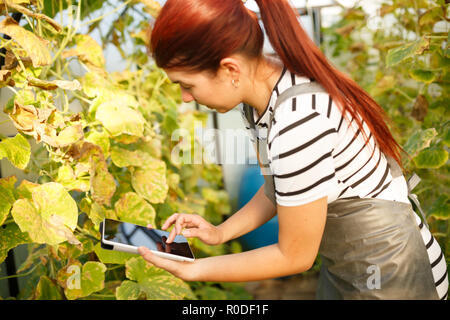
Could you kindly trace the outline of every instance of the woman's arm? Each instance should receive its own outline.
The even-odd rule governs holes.
[[[275,216],[276,212],[276,209],[272,202],[267,198],[264,192],[264,183],[249,202],[239,210],[217,227],[222,235],[222,243],[224,243],[241,236],[257,228],[265,223]]]
[[[193,262],[179,262],[157,257],[143,247],[139,248],[140,254],[148,261],[155,265],[168,271],[176,276],[188,281],[252,281],[278,277],[302,272],[308,270],[313,264],[319,248],[326,220],[327,206],[327,196],[320,199],[304,205],[293,207],[277,206],[279,227],[279,242],[273,245],[241,253],[197,259]]]
[[[186,238],[196,237],[205,243],[211,245],[217,245],[238,237],[255,229],[269,220],[274,216],[276,212],[275,207],[269,199],[264,195],[264,184],[247,204],[218,226],[214,226],[201,217],[197,215],[178,213],[174,214],[167,219],[161,228],[165,230],[173,224],[175,225],[168,237],[167,243],[171,243],[174,240],[175,236],[182,233]]]

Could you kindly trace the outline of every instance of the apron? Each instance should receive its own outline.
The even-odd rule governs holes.
[[[326,223],[319,250],[322,262],[316,296],[317,299],[438,299],[438,296],[427,251],[418,226],[415,220],[415,213],[411,204],[374,198],[353,198],[349,199],[338,199],[328,204]],[[274,179],[268,162],[267,141],[272,123],[270,118],[266,139],[258,139],[255,134],[255,147],[262,173],[265,179],[264,190],[267,197],[276,205]],[[278,97],[273,110],[272,117],[276,109],[281,103],[294,96],[306,93],[326,92],[320,84],[313,82],[290,87]],[[424,224],[428,225],[416,197],[410,192],[418,182],[416,174],[408,181],[409,199],[422,215]],[[256,130],[252,107],[244,104],[244,113],[252,130]],[[393,158],[387,158],[393,178],[402,175],[401,169]]]

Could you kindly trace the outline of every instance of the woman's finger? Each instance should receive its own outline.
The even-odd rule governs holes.
[[[173,224],[177,219],[179,215],[179,213],[174,213],[176,214],[171,215],[165,222],[161,228],[163,229],[161,230],[165,230]]]
[[[186,229],[186,227],[182,232],[181,234],[185,237],[188,238],[199,237],[200,233],[198,228],[190,228]]]

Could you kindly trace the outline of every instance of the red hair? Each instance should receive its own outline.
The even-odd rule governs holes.
[[[264,37],[256,15],[245,7],[241,0],[167,0],[155,22],[151,35],[150,50],[158,66],[162,68],[186,68],[190,70],[202,71],[207,70],[216,72],[222,59],[232,54],[239,53],[251,58],[261,58],[262,54]],[[258,4],[266,32],[272,46],[288,70],[295,74],[313,79],[322,85],[341,109],[344,115],[350,114],[364,134],[363,122],[367,124],[374,137],[379,148],[385,155],[393,157],[401,166],[400,146],[393,137],[387,125],[387,116],[379,104],[351,78],[331,65],[327,58],[309,37],[298,21],[298,14],[290,5],[287,0],[255,0]]]

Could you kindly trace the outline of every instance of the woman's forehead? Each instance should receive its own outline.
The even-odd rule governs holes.
[[[195,81],[199,79],[199,77],[204,77],[206,74],[206,72],[195,71],[191,70],[171,69],[164,69],[169,79],[170,80],[174,83],[188,83],[191,81]]]

